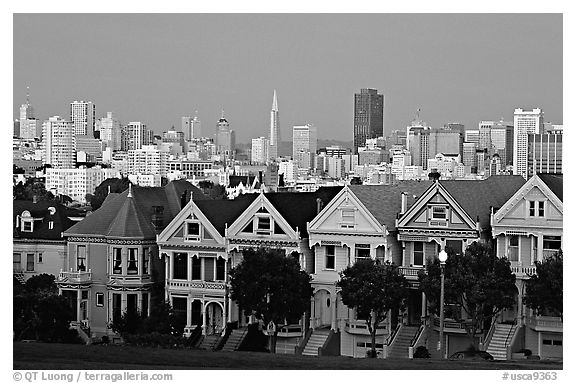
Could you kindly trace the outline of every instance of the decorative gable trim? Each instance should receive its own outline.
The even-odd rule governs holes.
[[[176,216],[165,228],[158,236],[157,240],[159,244],[168,244],[171,238],[188,222],[192,220],[199,222],[201,224],[200,231],[205,229],[218,244],[223,245],[225,242],[223,237],[217,231],[209,220],[195,204],[192,199]],[[186,230],[184,230],[184,237],[186,234]]]
[[[397,225],[398,229],[408,228],[409,222],[422,219],[422,211],[429,209],[429,205],[439,204],[445,206],[446,202],[450,208],[448,220],[453,223],[461,223],[459,221],[466,224],[471,230],[477,230],[476,223],[456,200],[452,196],[444,186],[440,182],[436,182],[431,185],[405,213],[397,221]],[[439,219],[437,226],[441,227]],[[430,229],[435,229],[435,226],[430,226]],[[459,218],[456,220],[453,218]]]
[[[264,193],[259,193],[258,196],[248,207],[226,230],[226,238],[237,237],[250,238],[269,238],[273,240],[281,239],[281,237],[288,237],[289,240],[298,241],[300,238],[300,233],[295,231],[275,208],[270,201],[266,198]],[[254,226],[252,232],[243,231],[249,224],[257,225],[262,218],[262,227]],[[276,224],[285,234],[274,234]],[[268,234],[266,237],[253,233],[259,230],[264,234]],[[266,217],[272,218],[268,222],[269,228],[266,230]],[[266,213],[260,212],[265,209]]]
[[[537,175],[534,175],[501,207],[497,212],[492,214],[491,221],[492,226],[499,223],[522,202],[525,198],[534,188],[538,188],[545,196],[549,202],[561,212],[563,213],[563,203]]]

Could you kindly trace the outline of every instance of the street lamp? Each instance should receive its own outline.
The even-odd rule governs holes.
[[[444,288],[445,266],[448,255],[444,249],[442,249],[439,254],[440,265],[441,269],[441,281],[440,304],[440,330],[439,335],[440,339],[439,341],[441,357],[443,360],[445,357],[445,352],[444,347],[445,349],[444,334]]]

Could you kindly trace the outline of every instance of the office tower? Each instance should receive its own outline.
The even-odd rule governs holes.
[[[463,145],[463,150],[462,163],[466,166],[474,167],[474,169],[477,165],[476,160],[476,143],[472,142],[464,142]]]
[[[440,128],[436,129],[430,129],[429,131],[428,156],[426,160],[435,158],[436,155],[440,153],[447,154],[454,154],[462,156],[463,155],[462,148],[464,137],[463,133],[459,130],[455,130],[444,128]]]
[[[406,135],[403,131],[399,130],[394,130],[390,135],[388,138],[387,143],[389,147],[393,146],[394,145],[402,145],[406,148]]]
[[[20,121],[17,119],[15,119],[13,125],[13,136],[16,137],[20,137]]]
[[[407,138],[406,142],[407,146],[407,150],[412,154],[412,164],[415,166],[421,166],[426,169],[429,152],[429,138],[430,128],[423,122],[419,119],[412,121],[412,124],[407,127],[407,132],[406,134]]]
[[[95,125],[96,118],[95,117],[95,106],[92,102],[78,101],[73,101],[70,105],[70,121],[73,123],[76,136],[77,135],[88,135],[94,137]]]
[[[201,122],[198,117],[198,113],[196,110],[194,117],[191,122],[191,124],[190,139],[199,138],[203,137],[202,136],[201,127]]]
[[[76,135],[75,137],[77,157],[77,162],[102,162],[102,144],[101,140],[87,135]],[[85,160],[81,160],[80,153],[83,153]]]
[[[479,146],[480,137],[479,136],[479,131],[477,130],[466,130],[465,133],[464,137],[464,141],[469,143],[473,143],[477,146]]]
[[[251,162],[256,163],[266,163],[271,156],[269,155],[268,150],[272,148],[272,146],[267,138],[263,137],[252,139],[251,154]]]
[[[563,135],[562,130],[555,130],[547,133],[539,134],[528,134],[528,158],[527,162],[528,168],[528,178],[535,174],[544,173],[562,173],[562,143]]]
[[[149,145],[153,143],[153,132],[148,129],[146,125],[141,122],[130,122],[123,128],[122,149],[124,151],[140,149],[145,145]]]
[[[74,168],[76,160],[76,149],[74,129],[73,123],[65,120],[58,116],[54,116],[43,122],[42,145],[41,143],[43,164],[49,164],[54,168]]]
[[[500,155],[500,159],[504,167],[513,165],[514,149],[514,124],[511,122],[506,122],[502,119],[495,123],[492,129],[491,137],[493,148],[495,148]],[[506,136],[505,137],[504,150],[505,156],[502,156],[501,152],[502,148],[502,135]],[[494,140],[499,141],[496,145]],[[503,130],[506,133],[502,133]]]
[[[314,157],[317,150],[317,128],[311,124],[307,124],[302,126],[293,126],[293,158],[297,163],[300,168],[310,168],[314,161]]]
[[[494,121],[482,121],[479,123],[478,147],[480,149],[491,149],[491,131],[494,125]]]
[[[278,156],[278,145],[280,141],[279,118],[279,113],[277,99],[276,90],[274,90],[272,108],[270,114],[270,126],[269,143],[270,147],[268,152],[269,160],[275,160]]]
[[[26,103],[21,105],[19,112],[19,137],[27,139],[34,139],[35,137],[39,137],[37,129],[37,122],[34,116],[34,111],[32,106],[29,100],[29,87],[27,91],[27,96]]]
[[[183,150],[184,146],[185,136],[185,132],[183,132],[172,130],[170,130],[162,133],[162,142],[165,143],[175,143],[179,145]]]
[[[112,112],[107,112],[106,117],[99,118],[96,122],[96,130],[100,130],[100,141],[108,147],[115,151],[121,150],[121,141],[122,135],[121,124],[119,120],[114,117]]]
[[[543,132],[543,113],[541,109],[537,108],[530,110],[525,110],[521,108],[517,108],[514,112],[514,156],[513,169],[514,175],[520,175],[527,179],[528,175],[528,134],[539,134]]]
[[[181,131],[184,135],[185,139],[188,140],[192,139],[193,135],[192,134],[192,117],[190,116],[184,116],[182,117],[181,118]]]
[[[154,145],[143,145],[142,148],[128,151],[128,162],[127,171],[129,175],[159,175],[164,178],[168,172],[168,153],[157,149]]]
[[[357,153],[359,147],[364,147],[367,138],[374,138],[383,136],[384,128],[384,96],[377,93],[377,89],[361,89],[360,93],[356,93],[354,96],[354,153]]]
[[[224,157],[224,159],[234,159],[235,139],[235,135],[234,131],[230,129],[229,123],[224,117],[224,112],[222,109],[222,113],[221,117],[218,121],[216,128],[216,140],[217,154],[218,154]]]

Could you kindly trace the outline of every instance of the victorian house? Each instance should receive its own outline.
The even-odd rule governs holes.
[[[423,269],[437,257],[440,251],[450,249],[455,253],[463,253],[467,246],[476,241],[492,242],[490,219],[490,212],[504,205],[512,195],[522,187],[524,180],[519,176],[493,176],[481,181],[443,181],[435,182],[412,203],[409,201],[415,197],[403,193],[402,198],[404,202],[396,220],[396,228],[397,238],[402,250],[402,271],[415,290],[408,300],[403,327],[412,327],[414,336],[410,342],[410,347],[402,352],[406,353],[420,345],[425,345],[432,354],[439,356],[439,329],[440,323],[437,317],[428,314],[425,294],[417,292],[418,283],[418,272]],[[467,348],[469,344],[466,331],[466,321],[457,307],[448,307],[443,329],[446,356]],[[483,333],[478,341],[483,342]]]
[[[68,298],[77,311],[76,323],[81,331],[93,338],[105,335],[115,337],[108,325],[127,311],[139,312],[145,316],[149,314],[154,283],[164,284],[164,264],[159,260],[156,236],[177,213],[190,194],[195,198],[206,198],[197,188],[185,181],[176,181],[163,188],[132,187],[120,194],[110,193],[100,208],[80,222],[63,233],[67,243],[67,254],[57,280],[60,294]]]
[[[65,240],[62,236],[63,232],[73,226],[77,221],[82,219],[81,212],[66,207],[54,201],[33,201],[13,200],[13,276],[22,283],[33,276],[45,273],[57,276],[63,267],[67,252]]]
[[[334,336],[339,337],[340,355],[364,357],[371,344],[371,338],[364,318],[358,318],[355,312],[343,304],[336,282],[340,279],[339,272],[360,259],[377,259],[383,262],[389,261],[398,265],[402,264],[402,250],[396,238],[395,227],[395,219],[398,212],[406,208],[407,201],[414,202],[414,198],[401,198],[402,195],[418,196],[429,186],[430,182],[409,181],[393,185],[357,185],[347,186],[308,224],[309,242],[314,257],[309,269],[313,278],[314,296],[311,302],[311,313],[310,326],[313,331],[311,336],[314,346],[304,350],[304,354],[317,355],[317,345],[324,346]],[[397,325],[397,315],[390,313],[387,323],[381,323],[376,332],[376,347],[381,356],[394,356],[395,350],[387,348],[389,337]]]
[[[533,176],[499,209],[493,209],[491,216],[492,235],[497,245],[497,256],[507,257],[516,276],[517,303],[514,309],[503,313],[496,322],[494,332],[488,340],[488,351],[503,359],[510,359],[513,352],[522,349],[530,349],[535,356],[562,358],[563,327],[561,318],[547,313],[538,313],[526,307],[523,303],[526,280],[536,272],[535,261],[541,261],[559,251],[563,248],[563,176],[559,174],[539,174]],[[492,345],[497,343],[499,347]]]

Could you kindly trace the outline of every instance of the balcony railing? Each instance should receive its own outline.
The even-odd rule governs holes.
[[[127,285],[134,284],[139,284],[146,283],[151,281],[151,276],[149,275],[110,275],[109,278],[109,282],[114,283],[119,283]]]
[[[286,338],[289,337],[299,337],[303,336],[304,332],[303,326],[296,324],[294,325],[288,325],[281,327],[278,331],[277,336]]]
[[[69,271],[63,271],[61,270],[58,276],[57,282],[62,283],[90,283],[92,280],[92,274],[91,270],[85,271],[73,271],[72,269]]]
[[[370,333],[367,325],[365,320],[358,320],[347,319],[345,322],[345,331],[350,334],[370,335]],[[376,329],[376,335],[383,335],[388,334],[387,324],[384,322],[378,325]]]
[[[520,276],[524,275],[528,276],[532,275],[536,273],[536,266],[511,266],[511,271],[515,274]]]
[[[545,330],[563,332],[563,323],[560,317],[542,316],[527,316],[526,319],[526,324],[530,327],[535,329],[539,331]]]
[[[225,282],[220,282],[198,281],[174,280],[168,280],[168,288],[187,289],[195,289],[214,290],[218,290],[225,291]]]
[[[471,323],[469,323],[462,321],[456,321],[452,319],[445,319],[444,322],[444,330],[451,330],[455,332],[460,332],[464,331],[465,332],[467,327],[471,326]],[[433,327],[438,328],[440,328],[440,321],[439,317],[436,316],[432,318],[432,323]]]
[[[424,268],[418,267],[399,267],[399,270],[400,274],[410,279],[417,279],[418,277],[418,273],[422,270],[426,271],[425,270]]]

